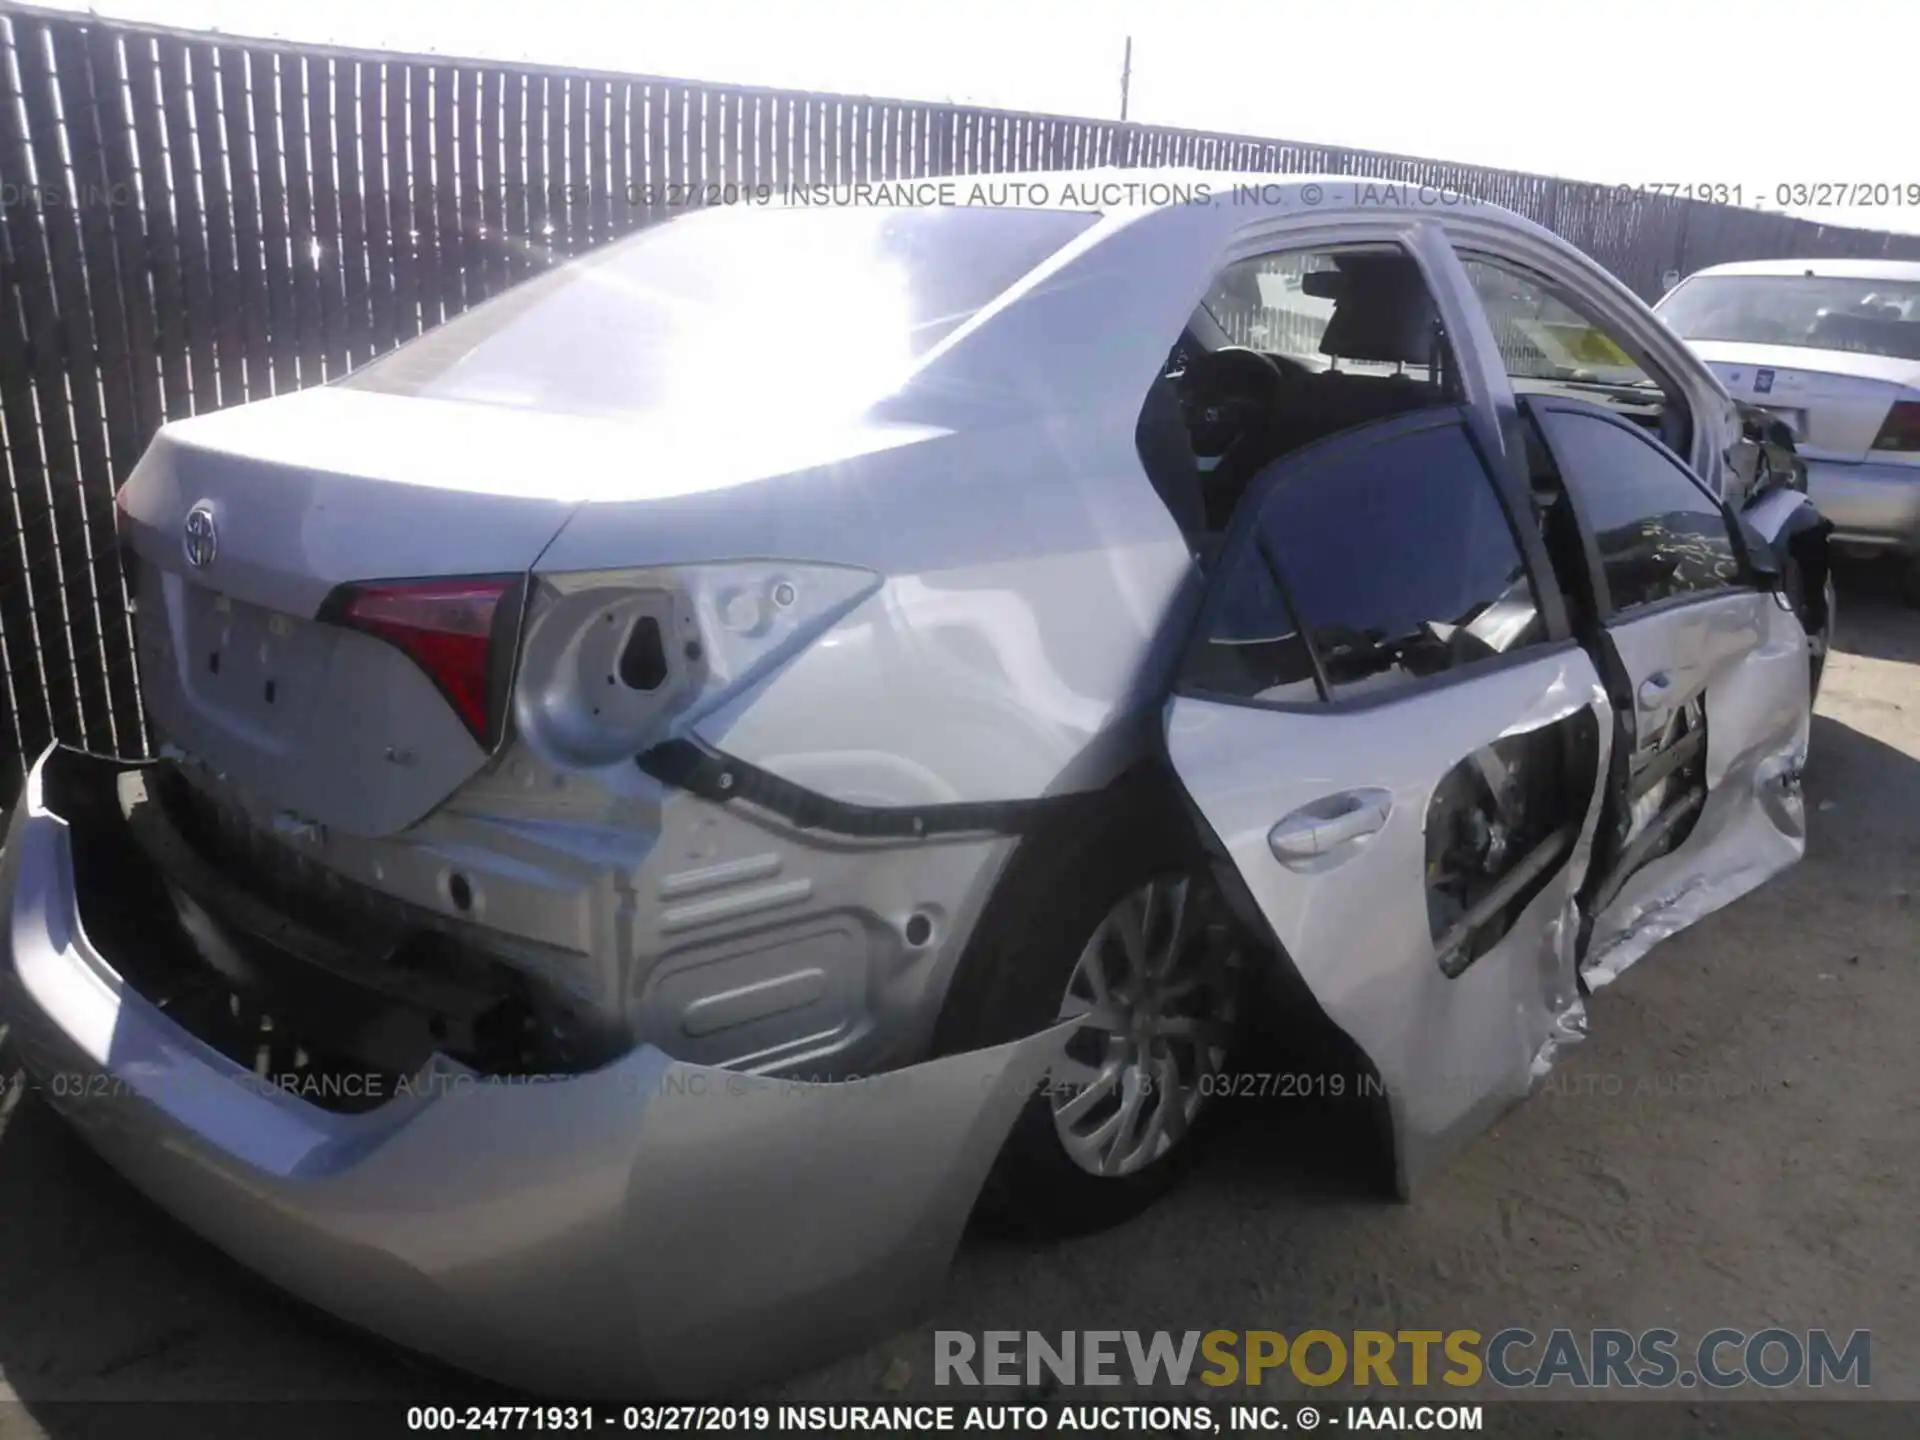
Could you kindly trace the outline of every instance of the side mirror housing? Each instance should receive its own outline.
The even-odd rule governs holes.
[[[1781,590],[1784,580],[1784,569],[1780,558],[1773,546],[1753,525],[1744,514],[1737,517],[1741,540],[1746,551],[1748,567],[1761,588],[1770,592]]]

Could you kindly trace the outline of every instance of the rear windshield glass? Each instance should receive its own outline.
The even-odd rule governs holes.
[[[766,412],[755,397],[779,397],[783,411],[860,408],[890,393],[914,361],[1099,218],[1094,213],[975,207],[899,209],[841,207],[815,210],[717,209],[676,218],[549,273],[442,325],[342,382],[350,387],[435,398],[595,415],[628,415],[660,409],[734,407],[733,416]]]
[[[1904,359],[1920,359],[1920,283],[1866,278],[1725,275],[1699,277],[1686,282],[1659,304],[1658,311],[1676,333],[1687,340],[1741,342],[1848,351]]]

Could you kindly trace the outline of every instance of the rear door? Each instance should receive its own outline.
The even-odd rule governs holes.
[[[1385,1088],[1403,1188],[1453,1144],[1520,1096],[1578,1010],[1571,920],[1594,824],[1612,711],[1593,663],[1571,637],[1531,514],[1516,524],[1461,408],[1446,408],[1363,427],[1283,458],[1254,480],[1222,552],[1166,718],[1169,758],[1214,844],[1228,892],[1265,924],[1322,1009],[1361,1047]]]
[[[1797,787],[1808,727],[1809,667],[1805,633],[1782,600],[1754,578],[1736,522],[1702,482],[1646,430],[1601,407],[1572,400],[1529,397],[1522,406],[1536,424],[1576,523],[1598,624],[1598,658],[1612,689],[1617,729],[1607,808],[1581,904],[1592,921],[1582,968],[1590,985],[1611,979],[1659,939],[1742,893],[1800,855],[1805,839]]]

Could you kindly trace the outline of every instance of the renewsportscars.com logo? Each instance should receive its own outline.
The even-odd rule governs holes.
[[[1861,1390],[1871,1385],[1871,1331],[1854,1330],[1841,1343],[1827,1330],[1716,1328],[1689,1346],[1672,1329],[1552,1329],[1543,1336],[1523,1327],[1508,1327],[1484,1336],[1479,1330],[1305,1331],[1291,1336],[1277,1331],[1036,1331],[935,1332],[934,1384],[985,1387],[1119,1385],[1184,1387],[1191,1380],[1213,1387],[1258,1386],[1270,1375],[1312,1386],[1475,1386],[1485,1381],[1507,1389],[1712,1388],[1850,1385]]]

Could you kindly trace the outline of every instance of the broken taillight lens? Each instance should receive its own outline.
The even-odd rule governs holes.
[[[521,592],[520,578],[495,576],[346,585],[330,594],[319,618],[380,638],[406,653],[429,676],[478,742],[489,749],[498,741]]]
[[[1871,447],[1874,451],[1909,453],[1920,452],[1920,401],[1902,400],[1892,406]]]

